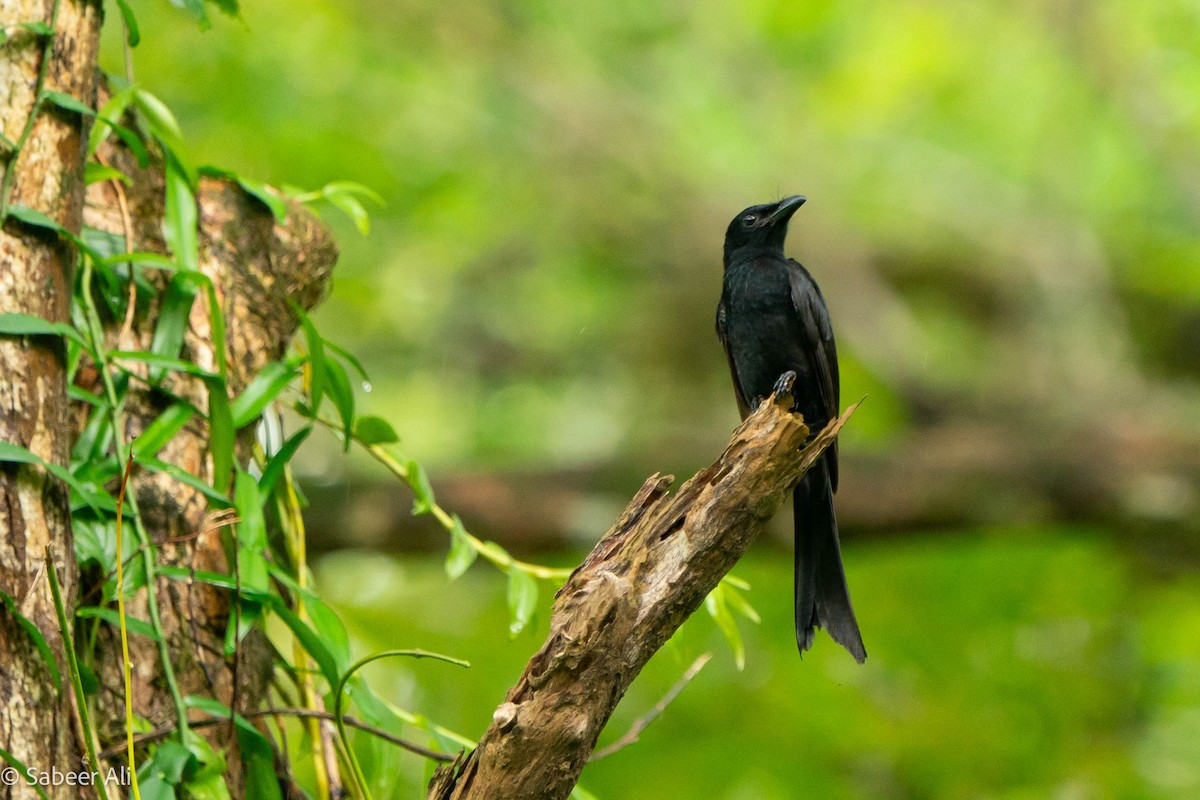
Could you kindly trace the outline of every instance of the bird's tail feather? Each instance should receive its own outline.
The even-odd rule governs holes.
[[[822,627],[860,663],[866,659],[866,652],[851,604],[842,564],[830,476],[826,462],[823,458],[805,476],[794,492],[795,548],[795,600],[797,641],[801,651],[808,650],[812,645],[815,627]]]

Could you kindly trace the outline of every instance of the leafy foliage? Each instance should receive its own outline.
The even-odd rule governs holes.
[[[0,314],[0,337],[60,337],[67,351],[72,397],[86,420],[67,467],[50,463],[20,445],[0,441],[0,461],[34,465],[62,480],[70,488],[77,561],[104,576],[90,604],[60,611],[64,636],[73,618],[90,633],[71,649],[70,675],[80,704],[99,688],[91,666],[98,625],[117,628],[124,648],[127,755],[134,766],[133,734],[140,725],[132,710],[127,638],[132,634],[156,643],[179,724],[166,738],[154,738],[136,764],[135,792],[145,797],[227,798],[225,757],[194,732],[188,709],[228,718],[232,713],[212,698],[184,697],[177,686],[154,592],[157,577],[203,583],[234,595],[224,646],[231,657],[250,630],[278,621],[294,642],[295,661],[278,660],[279,677],[292,680],[310,712],[323,696],[332,697],[340,738],[338,748],[362,797],[371,793],[343,719],[344,699],[351,698],[372,726],[416,726],[449,750],[471,742],[426,719],[381,703],[357,671],[375,658],[399,654],[455,659],[421,651],[390,651],[351,663],[349,640],[339,618],[308,585],[300,495],[288,465],[317,426],[341,437],[343,450],[359,443],[414,491],[413,514],[432,514],[446,529],[452,544],[446,570],[456,578],[481,554],[506,575],[513,635],[530,625],[539,596],[538,581],[559,579],[567,573],[516,560],[498,545],[476,539],[437,503],[429,476],[419,462],[390,451],[400,437],[384,418],[359,415],[351,373],[368,380],[362,364],[349,352],[326,339],[297,306],[305,347],[267,365],[231,398],[226,361],[223,311],[211,280],[200,270],[196,181],[201,175],[234,181],[283,221],[287,209],[281,192],[217,167],[193,168],[185,156],[181,128],[168,106],[140,86],[110,75],[113,97],[97,112],[70,95],[42,89],[39,101],[98,120],[87,143],[92,157],[107,136],[116,136],[145,166],[153,153],[162,154],[166,186],[163,231],[170,254],[134,253],[124,237],[88,227],[77,237],[41,211],[19,205],[4,205],[2,215],[75,244],[79,263],[69,325],[24,314]],[[164,474],[203,495],[213,509],[232,512],[228,575],[162,564],[127,482],[133,465]],[[252,797],[279,797],[274,748],[258,729],[239,716],[234,723]],[[251,465],[238,461],[237,432],[289,407],[302,426],[275,449],[259,452]],[[206,424],[213,477],[209,483],[158,456],[198,417]],[[323,201],[345,212],[364,234],[369,228],[363,199],[383,202],[371,189],[340,180],[313,192],[292,192],[301,203]],[[150,306],[158,309],[148,350],[112,350],[105,332],[109,321],[131,318]],[[189,361],[183,342],[197,302],[207,305],[216,361],[215,372]],[[166,403],[133,442],[124,440],[124,409],[131,393],[148,388]],[[6,608],[25,628],[57,687],[62,688],[59,667],[40,630],[18,613],[9,595],[0,594]],[[173,392],[175,374],[199,380],[207,392],[207,411]],[[130,178],[110,166],[90,160],[86,181],[129,185]],[[103,390],[97,395],[73,384],[84,365],[98,372]],[[140,42],[140,30],[129,5],[118,2],[129,45]],[[126,612],[125,601],[144,591],[149,617],[141,620]],[[182,3],[203,26],[209,23],[203,2]],[[236,3],[217,2],[223,12],[237,13]],[[316,791],[328,793],[329,785],[317,780]],[[160,283],[149,278],[154,272],[166,274]],[[314,677],[325,691],[313,694]]]

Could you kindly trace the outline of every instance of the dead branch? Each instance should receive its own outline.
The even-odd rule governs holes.
[[[558,593],[547,639],[493,716],[493,721],[475,750],[435,773],[427,796],[433,800],[477,798],[492,800],[553,800],[568,797],[612,711],[642,667],[733,567],[801,477],[834,438],[853,409],[829,425],[802,448],[809,433],[800,416],[790,411],[790,397],[775,395],[739,427],[721,458],[686,482],[673,497],[666,494],[673,477],[654,475],[645,483],[617,521]]]

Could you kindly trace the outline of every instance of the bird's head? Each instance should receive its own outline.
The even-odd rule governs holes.
[[[799,195],[793,195],[774,203],[748,207],[735,216],[727,228],[724,247],[725,259],[727,265],[732,254],[744,248],[776,250],[782,253],[789,220],[797,209],[806,202],[806,197]]]

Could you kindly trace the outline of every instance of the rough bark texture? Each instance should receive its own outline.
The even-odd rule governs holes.
[[[36,105],[39,88],[66,93],[89,104],[94,98],[100,12],[98,4],[65,0],[0,0],[0,24],[12,38],[0,46],[0,129],[4,136],[2,164],[7,202],[39,211],[74,233],[80,231],[85,147],[89,119],[47,104]],[[0,589],[12,598],[19,612],[38,626],[62,665],[64,652],[43,563],[48,551],[69,599],[74,594],[75,576],[66,488],[38,467],[0,465]],[[73,730],[69,686],[57,694],[49,672],[27,634],[8,611],[0,611],[0,746],[33,770],[68,769],[78,765],[82,748]],[[62,343],[49,338],[0,339],[0,441],[21,444],[49,462],[67,465],[70,445]],[[32,314],[54,321],[67,322],[75,253],[55,237],[10,217],[0,232],[0,311]],[[14,26],[20,22],[42,22],[55,28],[48,51],[46,38]],[[13,798],[36,797],[33,787],[22,785],[0,787],[0,797]],[[49,791],[52,796],[78,796],[74,787]]]
[[[849,413],[834,421],[801,450],[808,433],[799,415],[788,410],[790,398],[777,396],[766,402],[735,431],[732,441],[716,463],[692,477],[673,497],[666,494],[673,477],[651,476],[614,525],[560,590],[553,611],[548,638],[493,716],[493,722],[475,750],[434,774],[428,796],[436,800],[548,800],[568,797],[610,714],[643,666],[735,564],[802,475],[832,441]]]
[[[328,229],[308,210],[292,202],[285,220],[277,224],[270,211],[235,184],[222,180],[202,179],[198,191],[200,269],[213,281],[226,331],[229,393],[234,398],[268,362],[281,358],[299,322],[290,302],[307,309],[319,303],[338,253]],[[204,584],[159,578],[156,594],[181,694],[212,697],[241,711],[259,706],[272,671],[271,654],[264,638],[254,631],[240,645],[237,668],[224,654],[224,635],[230,607],[228,593]],[[212,523],[205,496],[163,474],[135,470],[131,484],[150,537],[160,544],[158,563],[229,573],[220,525]],[[131,187],[119,189],[112,181],[89,187],[86,224],[122,236],[129,230],[132,250],[166,252],[161,230],[165,198],[162,163],[154,159],[146,169],[139,168],[131,152],[110,141],[100,149],[100,158],[133,178]],[[130,639],[135,713],[157,726],[174,724],[175,713],[157,646],[142,636]],[[119,637],[105,625],[96,647],[95,662],[103,689],[97,705],[102,739],[118,741],[123,731],[123,696]],[[209,483],[213,477],[206,424],[197,416],[157,456]],[[217,367],[208,303],[201,291],[192,308],[181,357],[214,372]],[[141,308],[131,321],[114,320],[107,326],[110,348],[149,350],[159,308]],[[132,389],[126,405],[127,441],[139,435],[171,401],[162,392]],[[164,388],[205,411],[209,401],[204,382],[177,372],[164,378]],[[237,748],[228,749],[230,790],[240,797]],[[229,746],[229,727],[215,726],[202,731],[222,750]],[[248,457],[253,431],[248,428],[238,434],[243,464]],[[82,371],[78,382],[90,391],[99,392],[98,376]],[[143,595],[127,606],[130,615],[148,618]],[[147,273],[162,288],[169,274]]]

